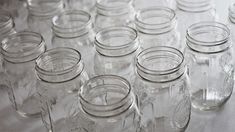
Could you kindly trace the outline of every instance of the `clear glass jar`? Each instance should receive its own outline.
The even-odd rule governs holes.
[[[161,46],[157,46],[142,51],[137,57],[136,72],[136,78],[134,86],[134,89],[138,96],[140,104],[140,110],[142,117],[142,132],[180,132],[185,131],[188,125],[190,119],[191,111],[190,95],[188,90],[190,86],[188,77],[186,71],[185,62],[183,54],[178,50],[174,48],[170,47]]]
[[[177,23],[175,11],[171,9],[166,7],[150,7],[141,10],[138,12],[135,18],[135,25],[140,37],[140,44],[142,49],[146,49],[155,46],[170,46],[179,49],[181,48],[180,41],[180,34],[177,30]]]
[[[93,26],[90,14],[84,11],[78,10],[67,10],[54,17],[52,22],[53,24],[52,28],[53,32],[52,43],[52,47],[68,47],[73,48],[79,51],[82,55],[82,59],[83,59],[85,63],[85,67],[89,73],[90,74],[92,73],[93,69],[91,62],[93,62],[94,58],[93,46],[94,38],[95,34],[94,36]]]
[[[94,132],[92,131],[99,132],[139,132],[140,118],[138,109],[136,103],[136,97],[132,91],[131,85],[128,81],[121,77],[112,75],[104,75],[100,76],[97,76],[91,79],[82,87],[79,95],[80,99],[81,108],[80,122],[76,123],[81,125],[83,132]]]
[[[2,40],[10,35],[14,34],[15,33],[14,24],[15,26],[13,19],[10,14],[10,13],[3,11],[1,11],[0,14],[0,45]],[[4,76],[5,76],[4,73],[2,65],[3,61],[2,59],[2,55],[0,52],[0,77],[1,75],[0,81],[0,85],[7,85],[5,84],[6,82]]]
[[[192,103],[193,107],[200,110],[210,110],[215,109],[222,105],[226,102],[230,96],[233,90],[233,86],[234,82],[233,80],[234,76],[233,52],[231,48],[230,33],[229,29],[223,24],[216,22],[202,22],[191,25],[187,31],[186,41],[187,47],[185,51],[185,55],[187,60],[189,78],[191,79],[191,87],[190,91]]]
[[[29,14],[28,15],[27,22],[28,20],[28,25],[29,29],[35,32],[41,33],[45,41],[48,48],[51,48],[51,44],[52,32],[51,30],[52,24],[51,20],[53,16],[57,15],[63,11],[64,7],[64,5],[63,0],[27,0],[27,5]]]
[[[96,31],[98,31],[103,28],[115,26],[130,26],[133,24],[135,13],[135,11],[133,7],[133,0],[97,0],[96,5],[96,10],[95,23],[95,27]]]
[[[78,98],[78,92],[83,84],[88,80],[88,76],[84,68],[83,63],[81,59],[81,54],[77,50],[69,48],[55,48],[47,51],[39,57],[36,61],[36,67],[35,67],[37,78],[38,76],[37,83],[37,89],[41,104],[42,116],[42,120],[49,132],[69,132],[77,129],[77,124],[76,124],[78,113],[80,110]]]
[[[214,21],[218,19],[217,16],[216,11],[214,7],[213,0],[176,0],[176,4],[177,8],[176,10],[177,18],[179,25],[179,30],[181,34],[181,39],[184,41],[181,43],[185,43],[186,30],[187,30],[189,26],[195,23],[203,21]]]
[[[133,77],[134,71],[134,60],[139,50],[138,36],[136,30],[132,28],[128,27],[110,27],[102,30],[96,34],[95,41],[95,48],[96,50],[94,62],[94,70],[96,75],[111,74],[118,75],[124,77],[130,81],[132,80],[131,77]]]
[[[83,10],[89,12],[93,12],[95,7],[96,0],[64,0],[66,5],[66,8],[69,9]]]
[[[36,77],[34,73],[35,59],[46,50],[45,44],[43,39],[41,35],[33,32],[19,32],[9,36],[2,41],[1,49],[3,57],[3,68],[6,75],[9,89],[9,97],[12,104],[14,108],[21,116],[26,117],[34,117],[40,115],[39,102],[36,96]]]

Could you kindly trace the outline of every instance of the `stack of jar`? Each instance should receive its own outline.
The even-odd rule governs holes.
[[[216,21],[216,14],[211,1],[205,0],[196,1],[190,0],[176,0],[176,10],[172,9],[167,0],[161,0],[164,6],[140,6],[141,0],[137,0],[135,4],[133,0],[106,0],[88,1],[80,0],[76,1],[70,0],[27,0],[28,12],[28,31],[15,32],[13,19],[9,14],[5,13],[0,14],[0,33],[2,62],[0,85],[7,87],[10,100],[17,113],[26,118],[41,118],[48,131],[57,132],[123,132],[178,132],[185,131],[190,121],[191,107],[202,111],[215,110],[224,104],[232,94],[234,81],[234,71],[233,54],[229,28],[225,25]],[[233,23],[234,13],[231,5],[230,10],[230,19]]]

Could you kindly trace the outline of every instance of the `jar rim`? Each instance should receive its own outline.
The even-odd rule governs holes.
[[[96,1],[96,5],[98,8],[105,9],[116,9],[114,10],[124,8],[126,7],[121,6],[123,5],[115,6],[109,6],[105,4],[102,4],[102,0],[98,0]],[[128,0],[124,1],[121,2],[130,3],[134,0]]]
[[[95,37],[95,45],[98,52],[104,55],[109,56],[121,56],[126,55],[132,53],[138,49],[138,45],[137,47],[136,44],[138,40],[138,34],[136,30],[134,28],[125,26],[121,26],[119,27],[111,27],[105,28],[98,32]],[[116,32],[114,31],[127,32],[127,31],[131,34],[128,36],[133,36],[129,42],[123,43],[119,45],[109,45],[104,43],[99,39],[101,36],[106,34],[110,32]],[[115,55],[112,53],[109,54],[101,53],[101,51],[99,51],[99,49],[106,50],[118,51],[122,49],[133,48],[133,47],[135,48],[127,51],[128,53],[119,54]]]
[[[129,96],[132,90],[130,83],[124,78],[116,75],[111,75],[108,74],[104,75],[99,75],[94,77],[90,79],[84,84],[80,90],[79,94],[80,98],[88,104],[89,104],[96,107],[105,107],[112,106],[118,104],[123,101],[127,99]],[[92,103],[82,95],[84,87],[85,87],[91,82],[97,80],[101,79],[99,78],[103,79],[107,78],[111,79],[109,78],[115,78],[117,80],[122,81],[126,85],[128,90],[125,96],[118,101],[114,103],[107,105],[101,105]]]
[[[211,3],[211,0],[200,0],[196,1],[180,0],[176,0],[177,8],[179,8],[181,10],[188,12],[203,12],[209,10],[213,7]]]
[[[152,26],[157,25],[155,26],[160,25],[167,24],[173,20],[174,18],[175,20],[176,14],[173,9],[166,7],[156,6],[152,6],[154,7],[150,7],[139,10],[140,11],[136,14],[135,19],[137,22],[145,25],[150,25]],[[169,21],[164,22],[160,23],[148,23],[140,20],[139,17],[142,13],[143,16],[144,13],[149,12],[162,11],[162,10],[168,13],[170,13],[168,14],[172,16],[169,17]]]
[[[229,28],[224,24],[219,22],[209,21],[202,21],[204,22],[200,22],[193,24],[188,28],[186,32],[186,37],[188,41],[189,39],[194,41],[196,41],[192,44],[200,46],[211,47],[216,46],[223,45],[225,41],[227,41],[229,38],[231,33],[230,32]],[[192,36],[194,35],[193,32],[194,30],[202,28],[202,29],[208,27],[208,26],[211,27],[221,29],[226,32],[226,35],[222,38],[220,40],[208,41],[204,41],[197,39]]]

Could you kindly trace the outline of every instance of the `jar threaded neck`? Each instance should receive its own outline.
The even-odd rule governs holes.
[[[200,0],[194,1],[196,0],[176,0],[177,7],[181,10],[182,10],[186,12],[203,12],[209,10],[213,8],[212,0]]]

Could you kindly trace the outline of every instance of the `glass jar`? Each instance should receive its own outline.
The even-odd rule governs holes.
[[[67,10],[54,17],[52,22],[53,24],[52,28],[53,32],[52,43],[52,47],[68,47],[73,48],[79,51],[82,55],[82,59],[83,59],[85,63],[85,67],[89,73],[90,75],[92,72],[93,68],[91,62],[93,62],[94,56],[93,47],[94,37],[93,26],[90,14],[84,11],[78,10]]]
[[[213,0],[176,0],[176,4],[177,8],[176,10],[177,18],[179,25],[179,30],[181,34],[181,39],[184,41],[180,43],[185,43],[186,30],[187,30],[189,26],[195,23],[203,21],[214,21],[218,19],[217,16],[216,11],[214,7]]]
[[[77,50],[69,48],[56,48],[49,50],[40,56],[36,61],[36,67],[35,67],[37,78],[38,76],[37,83],[37,89],[39,97],[41,104],[42,116],[42,120],[49,132],[69,132],[74,130],[78,127],[76,123],[79,110],[80,110],[78,98],[78,92],[81,86],[84,82],[88,80],[88,76],[84,68],[83,63],[81,59],[81,54]]]
[[[134,71],[134,58],[136,57],[139,48],[138,37],[136,30],[132,28],[128,27],[110,27],[102,30],[96,34],[95,41],[95,48],[96,50],[94,62],[94,70],[96,75],[111,74],[118,75],[124,77],[130,81],[132,80],[131,77],[133,77]]]
[[[52,30],[51,32],[52,23],[51,21],[52,17],[58,14],[63,11],[64,5],[63,0],[27,0],[27,5],[29,14],[28,15],[27,22],[28,20],[28,25],[29,29],[35,32],[41,33],[45,41],[48,48],[51,48],[51,46]]]
[[[82,87],[79,95],[80,99],[81,109],[80,122],[76,123],[81,125],[83,132],[94,132],[92,131],[99,132],[138,132],[140,123],[139,111],[136,104],[136,97],[132,91],[131,85],[128,81],[121,77],[112,75],[104,75],[100,76],[97,76],[91,79]]]
[[[189,72],[188,70],[189,78],[192,80],[191,84],[190,95],[191,93],[192,106],[197,109],[202,110],[212,110],[217,108],[222,105],[226,102],[230,96],[233,90],[233,86],[234,82],[233,80],[234,76],[233,52],[231,48],[230,33],[229,29],[223,24],[216,22],[202,22],[191,25],[187,31],[186,41],[187,47],[185,51],[185,54],[187,61]]]
[[[93,12],[95,6],[96,0],[64,0],[66,5],[67,10],[68,9],[72,9],[83,10],[89,12]]]
[[[33,32],[18,32],[6,38],[2,41],[1,49],[3,57],[3,68],[7,78],[9,94],[9,97],[14,109],[23,117],[35,117],[40,115],[39,102],[36,96],[36,77],[34,73],[35,59],[46,50],[45,44],[43,39],[41,35]]]
[[[15,26],[13,19],[10,14],[10,13],[3,11],[1,11],[0,14],[0,45],[2,40],[10,35],[14,34],[15,33],[14,24]],[[0,85],[4,85],[2,86],[6,85],[6,79],[5,81],[6,77],[5,79],[4,75],[5,77],[2,65],[3,61],[2,55],[0,52],[0,77],[1,75],[0,81]]]
[[[140,44],[142,49],[146,49],[155,46],[170,46],[179,49],[181,48],[180,41],[180,34],[177,30],[177,25],[176,16],[174,10],[171,9],[166,7],[149,7],[151,8],[146,8],[139,11],[136,16],[135,19],[135,25],[140,37]]]
[[[178,50],[174,48],[170,47],[161,46],[157,46],[142,51],[137,57],[136,68],[136,78],[134,86],[134,89],[138,96],[140,104],[140,110],[142,117],[142,132],[180,132],[185,131],[188,125],[190,119],[191,111],[191,107],[189,91],[189,80],[186,71],[185,62],[183,54]]]
[[[96,12],[95,23],[95,27],[96,31],[98,31],[103,28],[115,26],[129,26],[133,24],[135,13],[133,6],[133,0],[97,0],[96,5]]]

